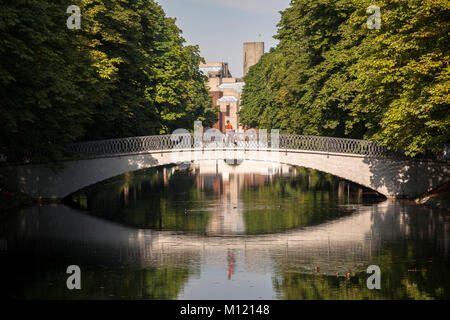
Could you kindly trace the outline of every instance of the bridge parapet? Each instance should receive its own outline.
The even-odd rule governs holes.
[[[288,134],[270,135],[252,132],[254,133],[233,133],[228,140],[227,135],[218,134],[210,135],[206,134],[202,136],[198,137],[194,134],[180,134],[137,137],[86,142],[78,143],[70,145],[69,149],[83,158],[118,155],[123,154],[134,154],[150,151],[212,148],[256,150],[260,149],[293,150],[316,151],[323,152],[353,154],[376,157],[386,154],[387,149],[375,142],[363,140],[340,138],[313,136],[308,136]]]

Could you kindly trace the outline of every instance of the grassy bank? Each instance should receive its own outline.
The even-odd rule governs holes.
[[[416,200],[416,203],[428,206],[436,207],[444,209],[450,211],[450,180],[448,182],[437,188],[427,193],[420,198]]]

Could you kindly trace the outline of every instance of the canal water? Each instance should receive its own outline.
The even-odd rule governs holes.
[[[0,296],[24,299],[450,299],[450,213],[422,207],[404,201],[388,200],[365,188],[330,175],[307,169],[280,165],[268,165],[247,161],[232,166],[220,161],[206,161],[192,165],[155,168],[127,174],[88,188],[71,196],[61,204],[43,205],[2,214],[0,228]],[[81,290],[68,290],[66,268],[77,264],[81,270]],[[367,289],[367,268],[372,265],[380,266],[381,290]]]

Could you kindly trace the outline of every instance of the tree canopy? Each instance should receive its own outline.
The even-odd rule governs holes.
[[[52,161],[65,153],[66,144],[76,141],[168,133],[177,128],[192,128],[195,120],[201,120],[211,126],[216,120],[217,114],[207,90],[204,77],[199,70],[199,63],[203,61],[196,46],[186,46],[174,19],[167,17],[159,4],[152,0],[79,0],[75,3],[65,0],[26,0],[14,1],[0,0],[0,29],[2,36],[0,40],[0,113],[0,153],[13,157],[24,152],[39,149]],[[70,17],[66,12],[67,7],[74,4],[81,8],[81,29],[68,29],[65,21]]]
[[[373,3],[367,0],[293,0],[289,8],[283,11],[276,38],[280,41],[278,46],[262,58],[258,64],[251,68],[245,79],[246,85],[242,96],[241,123],[250,126],[270,129],[278,128],[285,132],[302,134],[374,139],[396,151],[403,151],[412,156],[429,151],[440,152],[445,144],[450,142],[449,74],[449,41],[450,1],[420,0],[381,0],[375,4],[381,8],[381,29],[369,29],[366,24],[370,15],[366,11]]]

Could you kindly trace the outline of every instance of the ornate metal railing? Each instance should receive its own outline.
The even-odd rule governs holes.
[[[214,133],[207,133],[203,135],[187,134],[164,135],[116,139],[86,142],[73,144],[69,146],[69,150],[83,158],[87,157],[110,156],[114,155],[140,153],[152,151],[161,151],[200,148],[204,149],[225,148],[244,149],[248,150],[261,149],[298,150],[352,154],[370,156],[380,156],[386,153],[386,148],[374,142],[362,140],[338,138],[314,136],[306,136],[286,134],[275,135],[256,133],[235,133],[230,135]]]
[[[356,154],[370,156],[381,156],[387,152],[387,148],[375,142],[363,140],[330,137],[312,136],[286,135],[280,135],[280,148],[285,149],[304,150],[337,153]]]

